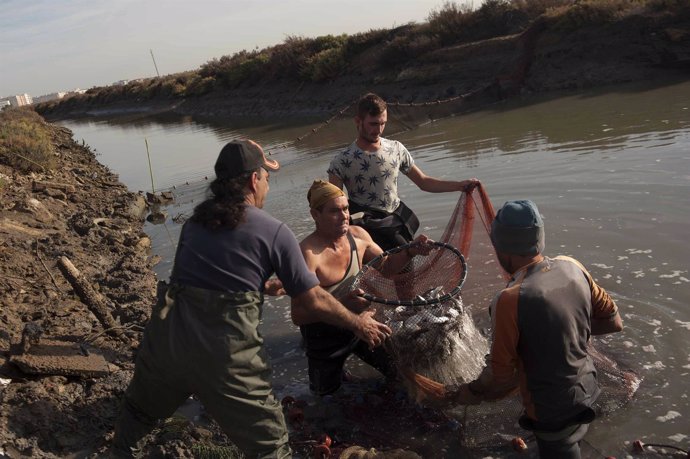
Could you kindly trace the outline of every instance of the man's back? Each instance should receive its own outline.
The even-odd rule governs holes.
[[[525,378],[521,386],[526,411],[530,418],[545,423],[556,423],[571,418],[591,406],[600,392],[593,363],[587,352],[587,346],[591,332],[590,320],[593,313],[591,288],[586,274],[576,261],[567,257],[559,257],[554,259],[546,258],[516,273],[514,281],[500,294],[495,308],[506,308],[510,310],[510,314],[502,313],[501,317],[515,317],[517,349]]]
[[[518,327],[520,331],[519,351],[522,358],[527,378],[527,388],[532,395],[536,418],[545,422],[571,417],[593,404],[600,392],[593,363],[587,352],[587,345],[591,333],[590,320],[592,309],[590,288],[584,274],[577,265],[567,260],[545,258],[542,262],[530,268],[522,284],[518,304]]]
[[[233,229],[208,230],[201,225],[191,220],[186,223],[181,235],[173,273],[174,281],[187,285],[211,290],[233,292],[263,291],[265,281],[276,271],[289,295],[294,292],[293,286],[313,282],[306,278],[311,275],[304,269],[298,245],[291,230],[284,224],[262,210],[252,206],[247,206],[245,220]]]

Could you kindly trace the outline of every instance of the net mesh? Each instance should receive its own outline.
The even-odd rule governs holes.
[[[369,262],[360,272],[353,284],[353,288],[361,288],[365,291],[372,301],[392,305],[407,305],[435,303],[446,294],[457,294],[466,274],[466,267],[464,259],[459,251],[453,247],[440,243],[435,243],[431,247],[427,247],[429,254],[422,254],[412,257],[401,272],[393,273],[388,268],[389,255],[406,250],[410,244],[391,250]]]
[[[482,185],[469,192],[463,193],[457,204],[440,241],[457,247],[465,257],[467,276],[462,286],[461,295],[430,306],[402,306],[375,304],[377,318],[391,327],[393,333],[386,345],[400,371],[406,378],[409,391],[414,396],[431,390],[442,391],[444,385],[471,381],[479,375],[489,348],[488,339],[490,324],[488,307],[497,291],[504,287],[509,277],[498,263],[489,235],[491,225],[495,212]],[[461,423],[461,442],[466,448],[489,451],[500,448],[517,435],[528,438],[530,433],[521,429],[517,423],[523,408],[518,394],[496,402],[455,408],[447,412]],[[385,279],[375,269],[360,278],[358,287],[375,296],[385,298],[411,298],[417,296],[431,297],[449,292],[457,275],[451,263],[458,263],[458,257],[439,258],[423,257],[405,272]],[[599,415],[606,415],[621,407],[632,398],[640,382],[635,373],[618,365],[593,341],[588,351],[594,362],[602,392],[594,408]]]

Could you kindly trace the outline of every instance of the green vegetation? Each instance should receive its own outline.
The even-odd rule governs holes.
[[[244,456],[240,450],[233,444],[226,440],[216,439],[209,436],[201,436],[192,434],[196,428],[189,420],[182,415],[175,413],[172,417],[168,418],[156,429],[148,436],[148,443],[152,444],[167,443],[178,441],[183,443],[188,447],[195,458],[200,459],[242,459]]]
[[[240,459],[244,457],[237,447],[233,446],[219,446],[206,443],[196,443],[191,447],[195,458],[200,459]]]
[[[16,108],[8,108],[0,112],[0,161],[22,172],[49,170],[55,167],[56,161],[51,141],[50,129],[40,115],[30,109]]]
[[[411,23],[391,30],[383,29],[350,35],[329,35],[312,38],[289,36],[280,44],[259,50],[245,50],[208,61],[197,70],[134,81],[126,85],[92,88],[85,94],[39,105],[37,109],[43,113],[52,111],[57,105],[67,110],[73,107],[102,105],[118,101],[142,101],[154,99],[171,99],[201,96],[211,92],[243,88],[281,81],[297,83],[331,81],[344,75],[359,75],[363,71],[384,73],[399,70],[437,49],[492,38],[521,33],[538,19],[546,20],[550,29],[567,31],[592,25],[601,25],[636,14],[687,12],[687,0],[485,0],[477,9],[450,0],[428,14],[426,23]]]

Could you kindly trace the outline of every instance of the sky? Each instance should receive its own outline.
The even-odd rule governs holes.
[[[207,61],[245,49],[263,48],[281,43],[289,36],[315,37],[320,35],[363,32],[371,29],[390,28],[412,22],[424,22],[432,10],[441,8],[445,0],[124,0],[0,0],[0,97],[27,93],[34,97],[55,92],[109,85],[116,81],[156,76],[152,52],[161,75],[196,69]]]

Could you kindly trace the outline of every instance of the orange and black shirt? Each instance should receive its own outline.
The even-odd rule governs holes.
[[[563,256],[541,260],[518,270],[505,288],[497,294],[490,309],[493,333],[490,352],[486,359],[487,365],[477,380],[470,383],[470,390],[485,400],[502,398],[519,387],[526,416],[542,424],[557,424],[574,417],[593,404],[600,392],[592,359],[586,351],[591,332],[591,318],[604,319],[616,316],[617,306],[605,290],[596,284],[586,269],[575,259]]]

